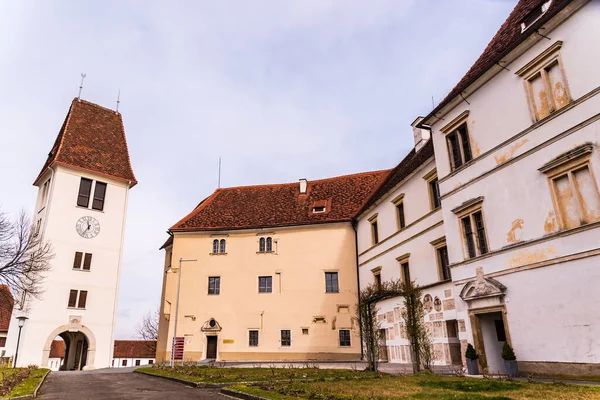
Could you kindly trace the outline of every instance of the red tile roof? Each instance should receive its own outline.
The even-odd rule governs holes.
[[[113,358],[155,358],[156,350],[156,340],[115,340],[114,345],[114,351]]]
[[[121,114],[114,111],[86,101],[75,98],[72,102],[71,106],[59,133],[44,165],[34,183],[35,185],[47,168],[55,164],[62,164],[101,174],[114,178],[131,182],[134,186],[137,182],[132,170],[125,135]]]
[[[0,285],[0,332],[7,332],[11,321],[13,306],[14,308],[14,300],[12,295],[7,285]]]
[[[417,152],[413,148],[404,158],[390,173],[369,199],[355,215],[358,216],[374,204],[382,197],[384,196],[405,178],[431,157],[434,156],[433,142],[430,138],[425,145]]]
[[[542,17],[525,31],[521,33],[521,22],[535,9],[548,0],[520,0],[506,20],[489,43],[481,55],[455,87],[450,92],[424,120],[427,120],[450,102],[514,49],[531,35],[535,33],[537,29],[569,4],[572,0],[553,0],[550,5],[549,9],[544,13]]]
[[[66,343],[62,340],[53,340],[50,351],[49,356],[51,358],[64,358],[66,347]]]
[[[299,194],[299,183],[277,184],[218,189],[209,197],[202,202],[188,215],[171,227],[172,231],[226,230],[288,226],[350,221],[356,213],[388,174],[390,170],[383,170],[312,181],[308,181],[307,194]],[[311,208],[317,201],[327,201],[328,206],[325,212],[313,213]]]
[[[169,236],[169,237],[160,248],[159,250],[161,250],[172,245],[173,243],[173,236]]]

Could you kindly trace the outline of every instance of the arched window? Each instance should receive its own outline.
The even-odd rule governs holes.
[[[219,240],[217,239],[216,238],[213,242],[213,251],[212,249],[213,254],[215,254],[219,253]]]
[[[272,252],[272,239],[271,237],[267,237],[266,242],[266,251],[268,252]]]
[[[259,252],[265,252],[265,238],[260,238],[259,241]]]
[[[226,251],[226,241],[225,239],[221,239],[220,242],[220,253],[225,253]]]

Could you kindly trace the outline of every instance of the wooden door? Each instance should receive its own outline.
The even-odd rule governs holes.
[[[216,336],[207,336],[207,349],[206,358],[211,359],[216,359],[217,353],[217,347],[218,337]]]

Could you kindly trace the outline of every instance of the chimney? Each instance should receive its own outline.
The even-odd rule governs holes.
[[[415,151],[419,151],[427,141],[430,137],[430,131],[426,129],[421,128],[417,128],[417,125],[425,118],[421,117],[417,117],[417,118],[411,125],[413,129],[414,140],[415,146]]]
[[[302,177],[299,181],[300,185],[300,194],[306,194],[307,191],[307,187],[308,183],[307,179],[303,178]]]

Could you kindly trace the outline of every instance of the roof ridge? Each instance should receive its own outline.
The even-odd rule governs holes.
[[[306,180],[310,183],[330,181],[342,178],[354,177],[367,175],[379,173],[388,172],[392,169],[383,169],[381,170],[369,171],[342,175],[312,180]],[[223,188],[219,188],[214,191],[223,191],[228,190],[250,188],[273,187],[296,185],[299,183],[297,182],[290,182],[286,183],[261,184],[251,185],[247,185],[235,186]]]
[[[82,103],[98,108],[105,111],[111,112],[115,114],[121,115],[118,111],[114,110],[89,101],[80,99],[76,97],[77,98],[74,98],[73,102]]]

